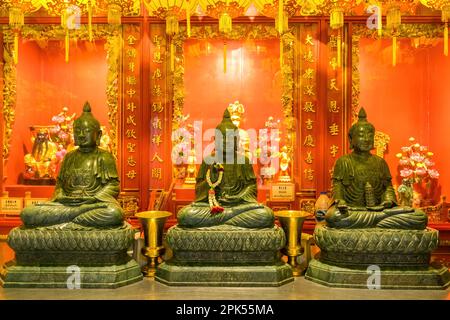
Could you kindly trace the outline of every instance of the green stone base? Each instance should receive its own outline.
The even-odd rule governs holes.
[[[433,290],[446,289],[450,284],[450,273],[446,267],[436,267],[430,266],[427,268],[386,268],[380,267],[380,272],[381,278],[380,289],[429,289]],[[368,281],[373,273],[368,272],[366,268],[349,268],[336,266],[327,264],[315,259],[310,262],[306,273],[305,279],[330,287],[351,288],[355,288],[368,289]],[[370,285],[374,282],[369,281]]]
[[[67,273],[67,266],[21,266],[10,263],[4,267],[0,274],[0,285],[6,288],[68,288],[67,282],[72,273]],[[143,279],[140,267],[133,259],[122,265],[102,266],[80,266],[80,288],[116,288],[134,283]]]
[[[281,286],[294,280],[292,273],[292,269],[288,264],[281,263],[265,266],[189,266],[183,265],[183,266],[166,263],[162,263],[158,268],[156,272],[155,279],[160,282],[172,286],[199,286],[232,287],[274,287]]]

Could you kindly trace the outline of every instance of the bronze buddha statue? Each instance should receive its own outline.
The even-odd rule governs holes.
[[[102,132],[98,120],[93,117],[89,103],[85,103],[82,115],[74,121],[74,138],[77,148],[66,154],[59,172],[54,193],[50,201],[25,208],[21,213],[21,219],[26,227],[42,227],[54,229],[88,229],[121,227],[124,222],[123,212],[116,199],[120,190],[119,178],[116,167],[115,160],[109,152],[99,148]]]
[[[398,206],[395,192],[391,182],[392,178],[386,160],[370,153],[374,146],[374,137],[375,129],[373,125],[368,122],[365,110],[361,108],[358,117],[358,121],[349,130],[350,145],[352,152],[339,158],[335,163],[332,180],[332,186],[334,202],[327,212],[325,219],[329,227],[336,228],[370,228],[374,227],[394,229],[412,229],[421,230],[427,227],[427,216],[423,211],[404,206]]]
[[[226,108],[221,123],[216,127],[215,140],[215,153],[203,159],[197,176],[195,189],[196,193],[195,202],[181,209],[178,215],[178,225],[182,227],[206,227],[220,225],[228,225],[247,228],[259,228],[274,227],[274,215],[271,209],[257,202],[257,188],[256,179],[252,165],[247,157],[242,153],[238,153],[239,139],[239,130],[230,118],[230,111]]]

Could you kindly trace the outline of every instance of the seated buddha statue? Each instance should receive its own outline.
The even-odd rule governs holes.
[[[90,104],[85,103],[82,115],[74,121],[74,138],[77,148],[69,152],[65,156],[58,175],[54,194],[50,201],[27,207],[21,212],[21,219],[26,227],[39,227],[76,230],[81,229],[111,228],[123,226],[123,212],[116,199],[119,193],[119,180],[114,158],[110,153],[99,148],[102,133],[99,122],[92,116]]]
[[[230,111],[226,108],[221,123],[216,127],[215,136],[215,153],[203,159],[196,180],[195,190],[196,194],[195,202],[181,209],[178,214],[178,226],[192,228],[201,227],[207,227],[221,225],[228,225],[246,228],[259,228],[274,227],[274,215],[271,209],[257,202],[257,186],[253,168],[248,158],[237,150],[238,146],[239,134],[238,128],[231,120]]]
[[[373,125],[367,121],[367,116],[365,111],[362,107],[358,116],[358,121],[349,129],[349,139],[352,152],[339,158],[335,163],[332,180],[333,184],[333,196],[334,200],[325,217],[328,226],[335,228],[369,228],[373,227],[395,229],[412,229],[421,230],[426,228],[427,222],[427,215],[422,211],[406,206],[398,206],[395,192],[392,184],[392,180],[387,163],[383,158],[374,155],[370,152],[374,147],[374,137],[375,129]]]

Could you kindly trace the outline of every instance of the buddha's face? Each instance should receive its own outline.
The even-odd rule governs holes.
[[[351,143],[354,151],[359,152],[370,152],[374,147],[374,131],[372,127],[370,126],[365,125],[361,125],[353,132],[353,136],[351,138]]]
[[[74,128],[74,135],[75,145],[80,147],[81,149],[86,148],[91,148],[96,147],[99,143],[101,136],[101,130],[94,125],[88,121],[81,120],[75,123]]]

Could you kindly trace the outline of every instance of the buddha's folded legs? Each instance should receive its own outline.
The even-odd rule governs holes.
[[[111,204],[106,203],[86,204],[78,206],[68,206],[54,202],[47,203],[26,207],[21,214],[21,219],[26,227],[43,226],[48,226],[71,222],[85,226],[102,227],[118,225],[122,223],[123,219],[121,210],[117,207]]]
[[[420,210],[415,210],[414,212],[408,213],[403,213],[392,216],[385,219],[381,221],[376,226],[382,228],[397,229],[410,229],[423,230],[427,226],[428,218],[424,212]]]
[[[225,224],[230,225],[248,228],[261,228],[273,226],[274,218],[273,212],[268,208],[260,204],[254,203],[249,203],[225,209],[222,213],[212,214],[209,205],[205,203],[195,203],[182,208],[178,214],[178,224],[183,227],[206,227]]]
[[[394,214],[388,212],[388,210],[376,212],[372,211],[349,211],[348,214],[341,214],[334,206],[327,211],[326,219],[328,226],[335,228],[349,229],[354,228],[370,228],[375,227],[391,229],[414,229],[421,230],[425,228],[427,224],[427,216],[422,210],[416,210],[413,212],[409,212]]]
[[[75,218],[72,222],[79,225],[92,227],[96,227],[100,228],[105,227],[122,225],[124,217],[121,209],[115,205],[110,204],[105,208],[100,208],[94,209],[86,213],[80,215]]]

